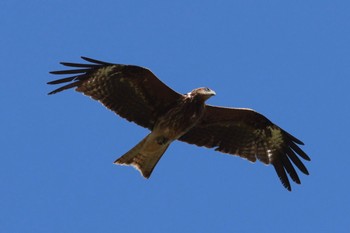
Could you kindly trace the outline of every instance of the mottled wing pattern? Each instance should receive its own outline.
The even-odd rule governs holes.
[[[60,75],[72,75],[69,77],[49,82],[48,84],[60,84],[64,83],[67,84],[49,93],[52,94],[71,88],[76,88],[76,91],[81,92],[100,102],[108,108],[127,120],[134,122],[141,126],[152,129],[155,122],[158,116],[172,106],[181,95],[176,92],[167,86],[156,77],[150,70],[138,66],[115,64],[95,60],[90,58],[81,57],[92,64],[84,64],[61,62],[62,65],[76,68],[71,70],[54,71],[49,73]]]
[[[264,163],[273,165],[283,185],[289,190],[292,190],[287,176],[287,172],[294,182],[300,184],[300,180],[296,171],[292,163],[301,171],[305,174],[308,174],[307,169],[299,158],[298,155],[307,161],[311,159],[299,148],[297,144],[304,145],[301,141],[286,132],[274,124],[261,114],[249,109],[240,109],[211,106],[207,106],[206,113],[202,121],[179,139],[181,141],[209,148],[214,148],[218,151],[234,155],[237,155],[250,161],[255,162],[257,159]]]

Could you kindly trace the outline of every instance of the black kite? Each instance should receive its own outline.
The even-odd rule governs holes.
[[[53,94],[67,89],[74,88],[78,91],[97,100],[120,116],[152,131],[132,149],[115,161],[116,164],[132,165],[138,169],[144,177],[149,178],[155,166],[173,140],[178,140],[204,147],[211,148],[221,152],[239,156],[255,163],[257,159],[266,164],[273,165],[282,183],[287,189],[291,190],[288,174],[294,182],[300,184],[300,180],[293,164],[303,173],[309,175],[308,171],[298,156],[309,161],[310,159],[306,154],[297,144],[304,145],[301,141],[274,124],[264,116],[250,109],[238,108],[229,108],[206,105],[205,101],[216,93],[208,88],[198,88],[184,95],[177,93],[162,82],[149,70],[138,66],[107,63],[89,58],[81,57],[92,64],[84,64],[61,62],[62,65],[76,68],[71,70],[55,71],[49,73],[61,75],[73,75],[69,77],[49,82],[48,84],[54,84],[69,83],[49,93]]]

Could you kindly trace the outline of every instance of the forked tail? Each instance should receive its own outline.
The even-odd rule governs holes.
[[[149,178],[154,168],[170,144],[165,145],[161,145],[154,141],[148,140],[150,135],[149,134],[135,146],[130,150],[114,162],[116,164],[125,165],[129,165],[133,166],[142,173],[145,178]]]

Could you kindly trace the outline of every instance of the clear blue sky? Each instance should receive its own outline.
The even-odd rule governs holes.
[[[209,1],[197,0],[159,1],[66,1],[24,1],[4,0],[0,2],[1,46],[0,126],[1,130],[0,197],[0,232],[18,233],[29,232],[220,232],[350,232],[349,169],[350,67],[350,1]],[[69,91],[52,96],[46,94],[54,88],[45,84],[55,78],[47,72],[63,68],[57,63],[63,61],[80,62],[81,55],[116,63],[133,64],[148,67],[163,81],[178,92],[185,93],[199,86],[209,86],[218,94],[209,100],[209,104],[237,107],[249,107],[261,112],[277,124],[305,142],[304,149],[313,160],[305,163],[311,174],[307,176],[300,174],[302,185],[294,185],[290,193],[283,188],[272,167],[179,142],[173,143],[158,165],[150,180],[145,180],[134,168],[114,165],[113,161],[131,148],[147,134],[147,130],[118,117],[98,103],[74,91]]]

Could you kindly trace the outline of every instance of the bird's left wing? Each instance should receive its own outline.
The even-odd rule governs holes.
[[[49,82],[47,84],[67,84],[49,93],[52,94],[68,89],[73,88],[98,101],[122,117],[139,125],[152,130],[153,126],[159,115],[163,114],[175,101],[182,96],[161,82],[150,70],[139,66],[114,64],[96,60],[89,58],[81,57],[91,64],[70,63],[62,62],[62,65],[75,68],[70,70],[54,71],[49,73],[60,75],[72,75],[69,77]]]
[[[202,121],[179,139],[181,141],[209,148],[214,148],[218,151],[234,155],[237,155],[250,161],[255,162],[257,159],[264,163],[273,165],[283,185],[289,190],[292,190],[287,176],[287,172],[294,182],[300,184],[300,179],[292,164],[299,168],[304,174],[308,174],[308,171],[297,155],[306,160],[311,160],[304,151],[301,150],[297,144],[302,145],[304,144],[296,138],[274,124],[262,115],[250,109],[227,108],[207,105],[205,114]]]

